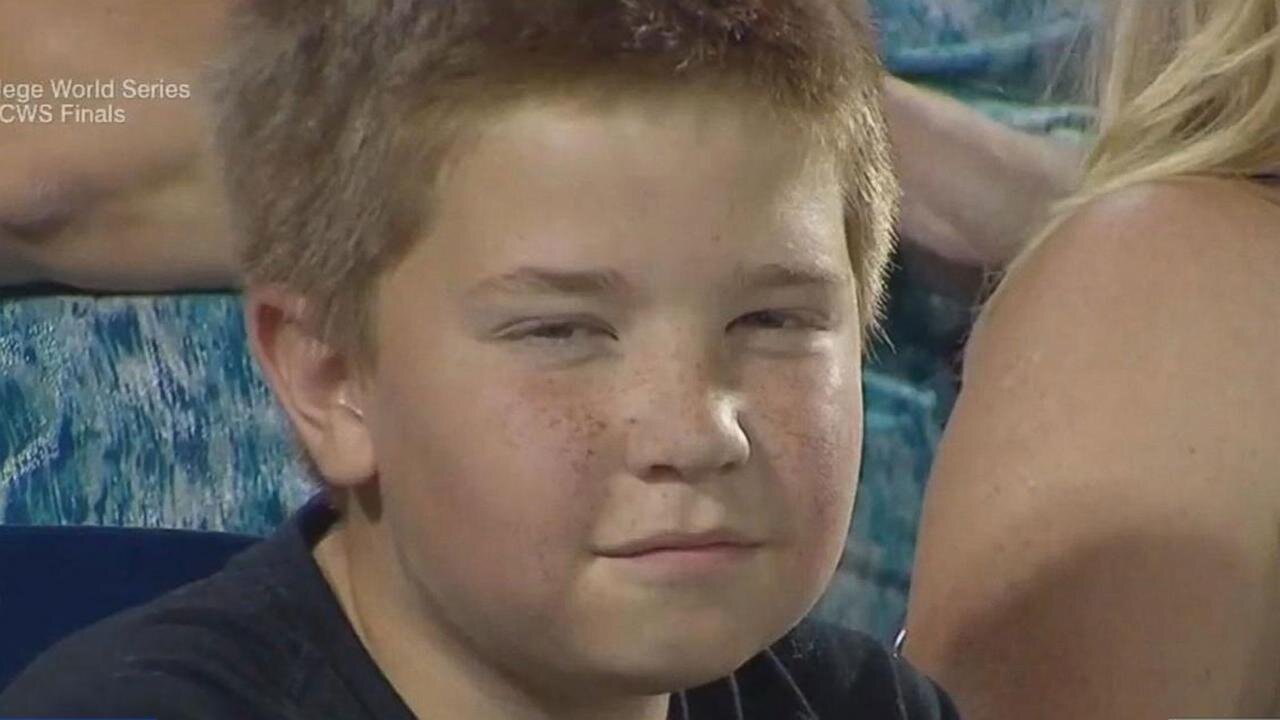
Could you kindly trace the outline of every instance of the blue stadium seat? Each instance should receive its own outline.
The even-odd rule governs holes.
[[[88,527],[0,526],[0,689],[6,686],[26,664],[62,637],[128,607],[141,604],[168,591],[216,572],[232,557],[259,539],[251,536],[197,531]]]

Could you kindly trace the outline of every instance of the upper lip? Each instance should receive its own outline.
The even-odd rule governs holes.
[[[662,532],[610,546],[600,554],[612,557],[628,557],[661,550],[685,550],[711,546],[727,545],[742,547],[751,547],[761,544],[744,535],[730,530],[717,529],[697,532],[673,531]]]

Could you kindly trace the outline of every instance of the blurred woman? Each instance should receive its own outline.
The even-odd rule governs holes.
[[[221,40],[230,0],[98,0],[89,4],[78,0],[0,0],[0,85],[30,84],[40,88],[44,96],[25,103],[1,96],[0,151],[0,286],[47,281],[102,290],[160,290],[230,286],[237,280],[220,187],[204,137],[201,72]],[[114,83],[113,97],[70,100],[52,97],[57,82]],[[126,98],[124,82],[187,84],[191,97]],[[51,106],[50,122],[16,121],[15,106],[26,104],[29,110],[45,103]],[[63,115],[63,103],[81,110],[115,110],[124,122],[91,122],[85,113]]]
[[[54,80],[187,82],[194,90],[190,100],[118,101],[128,116],[122,124],[0,123],[0,287],[43,281],[97,290],[155,291],[231,287],[239,284],[224,203],[205,142],[202,71],[222,39],[229,0],[100,0],[91,4],[77,0],[0,0],[0,82],[29,82],[48,89]],[[901,222],[902,237],[949,260],[967,264],[1003,264],[1030,227],[1039,223],[1048,202],[1061,195],[1074,179],[1075,151],[1005,127],[958,102],[890,79],[885,96],[905,192]]]
[[[1280,0],[1114,0],[1101,80],[1099,133],[1078,189],[1046,229],[1014,262],[975,329],[967,350],[963,389],[939,451],[925,506],[908,620],[908,656],[952,690],[965,717],[975,720],[1280,716],[1280,275]]]

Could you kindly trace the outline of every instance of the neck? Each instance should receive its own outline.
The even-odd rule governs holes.
[[[371,525],[363,525],[358,517],[346,516],[317,545],[313,554],[359,639],[410,710],[418,717],[463,717],[473,720],[663,720],[668,716],[669,695],[614,698],[582,694],[592,683],[540,693],[527,690],[538,685],[534,678],[516,678],[489,661],[443,623],[433,622],[424,602],[401,569],[391,544]]]

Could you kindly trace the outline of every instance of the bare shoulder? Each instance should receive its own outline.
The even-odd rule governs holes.
[[[1280,426],[1280,375],[1275,370],[1280,353],[1280,208],[1243,183],[1192,179],[1136,187],[1088,205],[1067,221],[1009,279],[973,337],[966,356],[965,383],[970,405],[978,404],[987,418],[1008,416],[1011,422],[1071,432],[1062,439],[1041,442],[1048,449],[1060,443],[1066,453],[1095,442],[1093,461],[1110,463],[1138,479],[1129,484],[1159,483],[1164,489],[1188,484],[1192,467],[1235,482],[1235,491],[1267,504],[1271,520],[1268,541],[1278,547],[1274,531],[1280,524],[1280,488],[1274,482],[1274,469],[1280,466],[1280,444],[1274,442],[1274,428]]]
[[[1007,412],[1018,413],[1011,399],[984,388],[1029,393],[1022,408],[1043,417],[1106,411],[1098,420],[1105,432],[1139,419],[1168,440],[1180,433],[1188,454],[1214,437],[1217,448],[1238,452],[1231,466],[1256,457],[1258,470],[1280,467],[1280,445],[1268,437],[1280,423],[1280,376],[1275,371],[1280,346],[1280,208],[1244,184],[1212,180],[1187,180],[1136,187],[1082,208],[1011,274],[973,336],[966,358],[966,384],[971,396],[991,396]],[[1271,496],[1280,511],[1280,495],[1272,482],[1258,488]],[[1135,454],[1127,449],[1117,462],[1135,463]],[[1057,396],[1074,398],[1070,404],[1048,404]]]
[[[1084,207],[1065,222],[1006,281],[997,307],[989,309],[1002,320],[998,324],[1022,331],[1023,320],[1035,320],[1050,307],[1065,319],[1068,313],[1092,313],[1106,308],[1110,325],[1134,319],[1149,327],[1153,318],[1168,316],[1174,309],[1195,307],[1196,312],[1173,324],[1158,324],[1150,330],[1166,330],[1191,339],[1202,333],[1207,341],[1250,325],[1251,348],[1270,341],[1280,351],[1280,323],[1271,322],[1280,310],[1280,197],[1270,198],[1247,183],[1207,179],[1188,179],[1138,186],[1100,199]],[[1108,323],[1090,322],[1080,329],[1105,331]],[[1219,349],[1230,355],[1230,346]]]
[[[966,357],[966,379],[980,374],[1005,376],[1035,358],[1053,358],[1054,380],[1102,402],[1105,391],[1116,390],[1122,399],[1137,391],[1193,400],[1203,422],[1217,423],[1213,410],[1229,411],[1233,419],[1252,418],[1261,426],[1280,424],[1280,377],[1273,371],[1280,352],[1280,203],[1272,202],[1244,183],[1191,179],[1136,187],[1092,203],[1072,216],[1008,277],[975,332]]]
[[[961,394],[938,452],[924,509],[909,616],[913,659],[944,682],[971,717],[1234,716],[1271,712],[1278,692],[1273,663],[1280,661],[1280,625],[1273,610],[1280,596],[1280,489],[1275,482],[1280,454],[1274,431],[1280,422],[1280,210],[1244,186],[1219,181],[1188,180],[1134,188],[1083,207],[1010,276],[970,342]],[[1125,693],[1116,693],[1117,677],[1129,683]]]

